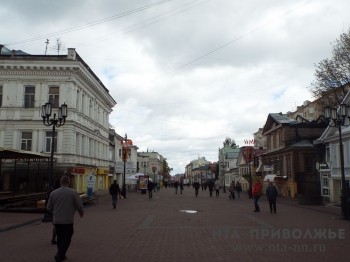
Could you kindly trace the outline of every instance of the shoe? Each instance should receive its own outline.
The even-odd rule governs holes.
[[[60,262],[68,259],[67,258],[65,255],[64,258],[61,259],[57,254],[54,258],[56,262]]]

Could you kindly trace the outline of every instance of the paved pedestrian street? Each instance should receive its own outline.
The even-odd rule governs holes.
[[[118,201],[117,208],[113,209],[109,195],[101,197],[99,203],[88,206],[82,219],[76,214],[73,239],[67,254],[67,261],[82,262],[96,261],[103,262],[116,261],[120,262],[135,261],[151,262],[224,261],[299,261],[345,261],[349,261],[350,232],[350,221],[340,220],[340,208],[332,206],[300,206],[295,200],[277,199],[277,215],[270,214],[267,201],[264,197],[260,200],[260,213],[253,213],[253,201],[243,194],[240,199],[230,200],[227,193],[220,192],[220,197],[209,197],[209,191],[199,191],[199,196],[195,198],[194,189],[186,187],[182,194],[176,194],[173,188],[163,189],[153,193],[153,199],[148,199],[148,195],[128,191],[127,198]],[[51,244],[52,223],[41,222],[42,214],[14,213],[0,213],[0,261],[6,262],[29,261],[54,261],[56,246]]]

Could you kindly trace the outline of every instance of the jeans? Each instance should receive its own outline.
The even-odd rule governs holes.
[[[56,261],[60,261],[64,260],[67,251],[70,245],[72,236],[74,232],[73,228],[73,224],[54,224],[56,230],[57,238],[57,247],[58,251],[55,257]]]
[[[270,211],[271,213],[275,213],[276,215],[276,199],[268,199],[269,203]]]
[[[254,202],[255,210],[253,211],[258,212],[260,212],[260,207],[259,209],[258,201],[260,197],[258,196],[254,196]]]
[[[118,195],[112,195],[112,204],[115,209],[117,203]]]

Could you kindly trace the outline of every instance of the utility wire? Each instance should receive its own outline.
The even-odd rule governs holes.
[[[177,71],[181,70],[198,61],[212,54],[217,52],[222,49],[244,38],[258,30],[263,28],[281,18],[288,15],[313,1],[314,0],[310,0],[298,6],[288,10],[280,15],[262,24],[243,34],[231,40],[226,43],[219,46],[212,50],[207,52],[200,56],[178,67],[177,67],[170,71],[165,73],[154,79],[150,82],[154,82],[176,72]],[[124,95],[133,91],[139,88],[140,87],[136,87],[126,92],[119,94],[120,97],[120,95]]]
[[[104,23],[124,17],[135,13],[140,12],[153,7],[158,6],[171,1],[172,0],[165,0],[137,8],[126,12],[101,19],[78,26],[77,26],[70,28],[61,30],[56,32],[50,33],[44,35],[40,35],[35,37],[22,40],[19,41],[6,44],[4,45],[6,46],[18,44],[21,44],[51,37],[69,33],[90,27],[95,26],[99,24]]]

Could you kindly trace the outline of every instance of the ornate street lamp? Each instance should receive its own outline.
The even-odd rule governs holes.
[[[342,217],[348,220],[350,216],[349,211],[349,207],[347,202],[349,194],[348,190],[348,186],[346,184],[345,176],[344,159],[344,155],[342,137],[342,126],[349,126],[350,114],[350,105],[345,104],[341,104],[339,108],[340,109],[328,107],[324,107],[324,114],[325,118],[329,121],[329,126],[338,128],[339,138],[340,161],[341,171],[341,197],[340,195],[341,203],[341,209]]]
[[[55,128],[57,127],[64,126],[68,111],[67,106],[65,103],[59,107],[58,112],[58,116],[56,119],[56,113],[54,113],[52,118],[51,119],[52,111],[52,104],[50,103],[46,103],[46,104],[42,106],[41,116],[43,120],[43,124],[46,126],[52,126],[52,130],[51,151],[51,155],[49,173],[49,189],[51,189],[52,185],[53,168],[54,155],[55,145],[54,141],[55,139]]]
[[[126,197],[126,189],[125,180],[126,166],[126,162],[129,157],[130,159],[131,153],[131,148],[130,150],[128,141],[127,137],[127,134],[125,134],[124,143],[122,145],[122,154],[124,165],[123,180],[122,195],[125,199]]]
[[[49,168],[48,183],[48,195],[52,191],[53,187],[52,183],[53,171],[54,154],[55,148],[55,128],[57,127],[64,126],[68,111],[67,106],[65,103],[59,107],[58,112],[57,119],[56,117],[56,113],[53,114],[53,117],[51,117],[52,113],[52,104],[50,103],[46,103],[46,104],[42,106],[41,115],[41,116],[43,120],[43,124],[46,126],[52,126],[51,155]],[[52,216],[47,212],[46,211],[46,206],[47,202],[46,200],[45,202],[45,209],[43,221],[46,222],[51,222],[52,220]]]

